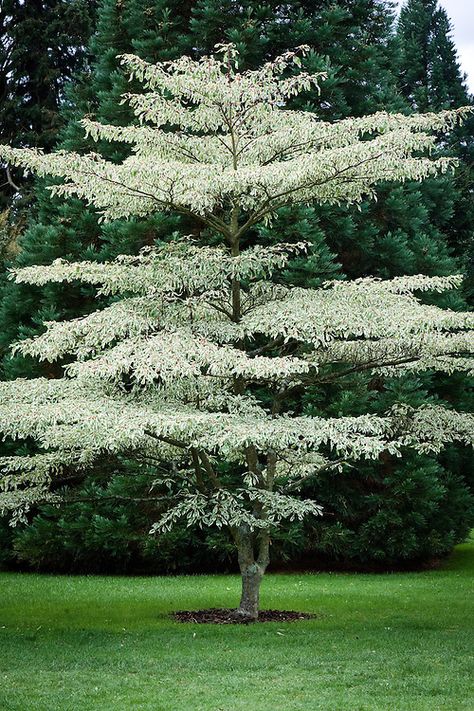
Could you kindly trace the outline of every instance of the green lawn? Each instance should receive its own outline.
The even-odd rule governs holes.
[[[420,573],[377,575],[328,574],[268,575],[263,586],[263,606],[311,611],[321,617],[296,623],[274,623],[249,626],[214,626],[175,623],[166,617],[169,610],[232,605],[237,601],[239,583],[236,576],[207,576],[164,578],[78,577],[4,573],[0,575],[0,709],[20,711],[124,711],[129,709],[156,711],[288,711],[323,709],[327,711],[398,711],[474,709],[473,667],[474,653],[473,617],[474,541],[458,547],[453,557],[441,570]]]

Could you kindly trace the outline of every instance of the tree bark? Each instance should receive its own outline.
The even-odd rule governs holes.
[[[237,614],[243,618],[254,620],[258,619],[260,585],[269,562],[269,534],[265,531],[260,532],[257,537],[249,531],[241,527],[235,536],[238,552],[238,558],[242,582],[242,588],[240,604],[237,610]],[[258,559],[255,558],[254,544],[258,543]]]
[[[261,582],[264,574],[260,569],[257,563],[255,562],[247,567],[241,567],[242,585],[242,590],[240,604],[237,612],[242,618],[258,619],[259,605],[259,595]]]

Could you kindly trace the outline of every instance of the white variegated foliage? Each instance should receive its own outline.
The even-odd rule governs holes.
[[[372,194],[378,181],[420,179],[452,168],[452,160],[430,157],[435,132],[447,131],[462,117],[464,110],[410,117],[382,114],[328,124],[307,113],[286,109],[289,98],[303,90],[315,90],[321,77],[298,72],[301,52],[288,53],[257,71],[238,73],[236,49],[226,45],[220,58],[188,59],[150,65],[133,56],[122,57],[125,67],[146,86],[143,94],[125,96],[137,115],[137,126],[105,126],[86,119],[82,125],[93,139],[130,143],[131,156],[118,165],[96,155],[0,148],[1,157],[35,172],[66,179],[52,190],[59,195],[76,194],[98,208],[106,219],[145,215],[162,208],[193,216],[215,232],[221,243],[211,247],[189,239],[173,239],[163,247],[144,250],[139,256],[121,256],[111,263],[54,261],[51,265],[20,269],[12,275],[19,282],[34,284],[81,281],[95,286],[98,294],[109,298],[109,305],[87,316],[65,322],[46,322],[43,335],[16,343],[15,351],[49,361],[67,359],[63,379],[20,380],[0,384],[0,430],[11,439],[34,439],[39,447],[33,456],[2,457],[0,506],[20,514],[37,501],[59,501],[48,486],[72,470],[85,470],[106,454],[136,456],[165,464],[174,475],[175,502],[152,530],[166,530],[176,521],[259,530],[321,512],[316,503],[293,496],[304,481],[328,466],[337,471],[349,460],[377,459],[384,451],[400,457],[407,446],[423,452],[438,452],[446,441],[473,442],[473,416],[433,406],[413,410],[401,405],[382,416],[319,418],[293,415],[287,403],[312,385],[362,368],[393,376],[410,370],[472,371],[474,316],[424,304],[421,292],[458,288],[462,277],[402,277],[386,281],[371,278],[326,284],[318,290],[285,287],[278,278],[293,253],[305,249],[305,244],[243,247],[241,239],[254,224],[270,219],[282,204],[356,202]],[[232,480],[222,474],[221,461],[233,468]]]
[[[291,53],[257,71],[238,73],[231,48],[226,47],[224,60],[207,57],[197,63],[186,57],[173,62],[150,65],[134,56],[124,55],[123,64],[133,76],[144,82],[147,92],[123,97],[132,107],[141,125],[128,127],[105,126],[87,119],[83,123],[86,132],[94,138],[130,143],[133,148],[131,156],[119,164],[105,160],[95,153],[84,155],[61,151],[48,155],[33,150],[1,148],[3,158],[40,174],[64,177],[66,181],[52,190],[59,194],[78,195],[97,207],[107,219],[149,214],[161,208],[200,216],[205,223],[224,234],[229,234],[229,227],[219,212],[230,205],[238,205],[253,222],[267,218],[283,204],[329,202],[357,202],[372,193],[378,180],[417,180],[449,169],[454,162],[444,158],[433,160],[419,153],[434,146],[434,137],[426,132],[448,130],[464,114],[462,110],[408,117],[382,113],[359,119],[349,119],[333,124],[322,122],[308,112],[282,110],[293,94],[315,87],[323,76],[291,73],[292,66],[299,61],[299,53]]]

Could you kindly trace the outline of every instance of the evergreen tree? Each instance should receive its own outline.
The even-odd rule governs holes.
[[[91,33],[94,8],[93,0],[14,0],[3,0],[0,9],[0,25],[2,36],[0,47],[0,140],[18,146],[34,146],[49,150],[55,145],[58,131],[63,121],[60,110],[64,97],[65,89],[71,79],[83,66],[85,59],[85,49]],[[1,186],[0,201],[4,208],[10,205],[12,195],[25,184],[21,174],[11,175],[7,173],[8,180]]]
[[[399,62],[400,88],[412,109],[419,111],[441,110],[471,103],[472,99],[468,91],[465,78],[459,64],[456,47],[452,38],[452,27],[445,9],[435,0],[408,0],[401,10],[397,34]],[[474,273],[472,265],[472,255],[474,251],[474,208],[471,193],[474,175],[473,169],[474,157],[474,119],[470,118],[464,125],[453,130],[445,140],[447,152],[460,158],[463,167],[456,176],[444,182],[445,192],[451,195],[452,206],[450,218],[444,229],[449,238],[449,243],[457,255],[464,259],[468,276],[466,290],[471,299],[474,286]]]
[[[447,109],[472,103],[458,59],[457,52],[452,36],[452,27],[446,11],[437,0],[407,0],[401,11],[397,30],[399,86],[411,109],[418,111]],[[474,294],[474,208],[472,197],[474,146],[474,119],[470,116],[463,125],[457,127],[444,136],[441,143],[445,154],[458,156],[460,167],[455,175],[428,182],[423,186],[425,195],[424,204],[428,207],[430,223],[444,238],[445,264],[450,253],[455,256],[460,269],[465,272],[464,295],[471,304]],[[439,482],[442,488],[454,502],[463,500],[461,507],[465,512],[460,530],[466,533],[473,520],[472,492],[474,483],[472,479],[473,464],[472,457],[462,450],[452,448],[439,460],[442,476]],[[458,400],[468,410],[472,405],[472,390],[466,378],[442,378],[431,384],[431,393],[449,399],[454,392]],[[440,546],[442,538],[437,536],[439,552],[445,552],[446,546]],[[434,259],[433,266],[442,265],[440,259]],[[452,504],[448,504],[444,511],[453,510]],[[428,255],[434,252],[427,242]],[[443,526],[446,521],[445,516],[439,516]],[[458,528],[451,522],[452,530]]]
[[[469,490],[470,478],[466,458],[451,451],[449,467],[426,457],[394,464],[356,467],[342,477],[324,477],[314,482],[308,494],[323,502],[332,516],[320,521],[315,530],[308,529],[293,538],[301,548],[311,548],[314,555],[362,563],[372,560],[388,566],[447,553],[455,540],[462,540],[474,520],[474,503]],[[295,104],[333,120],[383,109],[408,112],[412,108],[398,90],[396,71],[399,47],[393,34],[393,3],[357,1],[344,3],[316,2],[287,6],[243,7],[242,15],[232,11],[233,3],[227,3],[225,14],[232,24],[224,36],[238,44],[251,66],[260,53],[276,46],[282,49],[306,42],[318,52],[309,60],[312,67],[329,71],[320,100],[309,96]],[[426,273],[443,276],[459,269],[452,252],[453,215],[458,201],[451,177],[443,177],[423,184],[387,185],[379,190],[377,203],[362,203],[360,211],[320,207],[304,210],[310,233],[317,239],[313,255],[320,255],[322,242],[332,267],[339,262],[345,275],[351,278],[374,275],[386,278],[400,274]],[[399,381],[395,390],[380,379],[358,378],[355,382],[348,379],[338,392],[332,387],[311,394],[308,403],[309,412],[356,412],[359,404],[378,410],[402,395],[412,405],[435,396],[430,378],[408,377]],[[199,48],[207,41],[218,41],[224,31],[217,3],[197,3],[191,26],[203,39],[194,41]],[[304,284],[315,283],[320,265],[310,259],[291,266],[290,277]],[[303,225],[293,213],[276,225],[266,232],[267,239],[284,234],[290,224],[294,225],[291,233],[297,235]],[[411,493],[410,501],[399,495],[399,485],[392,471]],[[467,104],[467,97],[458,92],[455,105]],[[456,309],[462,306],[462,299],[444,301]],[[456,182],[464,178],[460,169]]]
[[[97,27],[89,47],[90,64],[67,89],[67,100],[62,105],[60,122],[62,126],[56,146],[63,149],[86,153],[92,146],[78,122],[85,115],[120,125],[131,121],[131,111],[119,103],[121,94],[129,87],[124,72],[119,69],[117,55],[135,50],[135,42],[144,43],[152,58],[163,50],[163,60],[179,53],[179,17],[183,4],[174,3],[170,12],[169,3],[158,1],[151,5],[140,0],[123,2],[101,0],[97,12]],[[47,264],[57,258],[105,260],[121,252],[136,252],[144,245],[166,237],[177,228],[178,222],[174,217],[157,214],[144,221],[118,222],[112,225],[100,225],[96,211],[73,197],[66,202],[50,198],[50,180],[38,180],[36,184],[35,210],[28,227],[17,239],[17,253],[7,266],[25,266],[33,264]],[[80,286],[67,292],[56,284],[40,288],[16,284],[3,276],[0,311],[0,351],[2,355],[1,379],[39,375],[54,377],[59,371],[26,357],[8,354],[10,345],[20,338],[41,332],[43,321],[79,316],[94,307],[95,299],[92,290]],[[121,160],[130,150],[121,144],[103,142],[100,147],[104,155],[115,160]],[[116,464],[102,467],[102,480]],[[174,21],[160,25],[172,13]],[[126,479],[133,490],[135,479]]]
[[[435,108],[439,110],[465,104],[468,97],[465,82],[457,57],[457,51],[451,35],[452,29],[446,10],[438,4],[438,0],[407,0],[401,10],[398,25],[398,32],[400,89],[412,107],[420,112],[425,112]]]
[[[142,223],[117,223],[112,226],[101,227],[95,209],[85,207],[82,202],[72,199],[65,204],[57,200],[51,201],[48,181],[40,181],[37,190],[36,212],[30,226],[18,241],[19,253],[14,262],[18,266],[49,263],[56,258],[92,258],[100,260],[114,256],[119,252],[136,251],[144,245],[168,234],[176,228],[176,220],[158,215]],[[58,148],[83,152],[91,149],[91,142],[86,139],[78,120],[85,115],[122,126],[131,119],[128,107],[120,105],[120,98],[127,87],[126,78],[118,66],[117,55],[135,50],[135,31],[142,37],[146,36],[144,25],[148,19],[153,28],[156,17],[138,10],[143,3],[118,3],[114,0],[104,0],[98,9],[97,30],[91,42],[91,70],[79,78],[70,94],[61,119],[67,123],[60,133]],[[3,361],[3,377],[7,379],[32,374],[39,367],[28,359],[8,355],[8,345],[19,337],[37,332],[42,322],[81,314],[91,307],[92,293],[80,288],[65,299],[60,288],[32,289],[5,282],[0,310],[0,321],[3,325],[0,341],[0,345],[5,355]],[[100,147],[102,154],[113,160],[121,160],[129,150],[122,145],[103,142]],[[155,43],[167,48],[167,52],[177,52],[177,33],[171,26],[167,37],[162,33]],[[166,15],[167,9],[159,3],[161,9]],[[142,19],[137,27],[137,17]],[[148,47],[153,54],[153,44]]]
[[[360,18],[351,21],[353,10],[335,11],[331,3],[324,2],[315,7],[309,20],[305,15],[305,8],[297,4],[287,6],[272,2],[260,7],[253,1],[240,5],[230,2],[228,7],[219,2],[199,2],[192,5],[158,2],[151,3],[136,0],[119,3],[104,0],[99,9],[97,32],[92,42],[92,71],[75,89],[63,114],[69,120],[59,145],[68,150],[87,150],[88,144],[76,120],[85,113],[102,120],[120,124],[130,119],[126,106],[121,106],[117,115],[117,101],[125,87],[123,72],[117,69],[116,54],[132,50],[149,60],[166,59],[185,51],[208,52],[221,38],[230,38],[239,46],[244,46],[247,63],[259,63],[267,52],[277,52],[304,42],[312,28],[311,41],[317,36],[314,28],[326,22],[331,28],[331,32],[326,32],[325,40],[311,60],[311,70],[327,67],[326,53],[338,56],[338,43],[348,36],[374,35],[383,13],[379,2],[361,3],[368,8],[363,14],[365,30],[360,29]],[[41,188],[38,203],[38,217],[21,241],[19,264],[46,263],[57,256],[79,256],[83,246],[103,250],[114,241],[112,234],[116,228],[123,252],[126,226],[103,230],[96,223],[95,215],[72,202],[66,209],[63,205],[51,206],[48,193]],[[58,317],[67,307],[62,298],[52,293],[48,304],[37,292],[30,296],[10,284],[3,300],[4,309],[0,319],[4,325],[2,343],[6,346],[29,327],[36,329],[45,316]],[[336,66],[333,78],[327,82],[325,101],[346,104],[341,86],[351,88],[351,82],[335,76],[339,70]],[[357,56],[362,61],[357,71],[353,68],[354,81],[362,84],[367,67],[366,56],[375,52],[368,46],[361,52],[364,42],[359,39]],[[369,61],[378,77],[388,62],[386,54],[378,50],[380,56]],[[8,359],[5,365],[5,376],[21,375],[22,364]],[[123,147],[102,144],[101,149],[105,156],[123,157]],[[352,42],[341,54],[349,57],[354,47]],[[347,105],[343,111],[338,108],[334,115],[344,115],[350,112]],[[314,224],[318,218],[313,211],[309,211],[310,222]],[[338,88],[337,102],[332,93],[331,85]],[[211,16],[218,25],[213,35]],[[41,313],[34,315],[39,301],[40,297]],[[153,241],[153,230],[144,228]],[[337,42],[333,42],[334,28],[337,28]],[[23,365],[27,370],[33,365],[29,363]],[[382,106],[374,103],[374,110]],[[302,231],[309,232],[303,224]],[[23,309],[23,319],[18,309]],[[334,267],[327,273],[334,273]]]
[[[369,559],[385,566],[446,554],[455,540],[463,540],[474,520],[474,503],[472,495],[472,459],[464,450],[451,450],[436,463],[432,458],[416,456],[413,460],[379,462],[376,467],[364,465],[337,479],[319,480],[309,493],[323,500],[333,515],[333,524],[322,523],[309,533],[316,556],[364,565]],[[467,188],[471,181],[464,166],[454,177],[448,176],[427,181],[421,185],[387,186],[380,190],[377,203],[364,205],[359,214],[352,212],[341,222],[351,228],[329,230],[327,234],[329,244],[340,260],[347,275],[354,277],[372,274],[384,277],[413,273],[446,274],[461,268],[453,254],[462,255],[467,240],[469,217],[473,206],[467,189],[464,207],[460,210],[460,182]],[[401,379],[395,388],[381,379],[360,378],[354,382],[347,381],[338,393],[332,389],[312,394],[310,412],[357,412],[359,405],[378,409],[402,397],[411,404],[445,396],[451,387],[464,407],[472,406],[472,400],[466,391],[466,380],[451,377],[449,381],[418,376]],[[438,101],[443,91],[438,72],[434,76],[438,74],[437,103],[417,107],[407,94],[404,111],[452,108],[469,102],[461,76],[457,76],[457,89],[451,87],[451,94]],[[457,64],[454,52],[450,62],[446,62],[448,53],[442,41],[448,23],[444,10],[438,18],[437,52],[442,58],[437,67],[446,69],[445,86],[449,84]],[[470,132],[471,120],[451,131],[449,152],[465,159],[470,140],[459,140]],[[397,67],[401,51],[399,35],[394,43],[387,43],[392,52],[392,66]],[[423,32],[423,17],[413,18],[414,32]],[[458,299],[443,302],[454,308],[462,308],[463,301]],[[425,55],[418,45],[413,53],[416,63]],[[451,41],[448,41],[449,50],[455,52]],[[433,3],[417,3],[428,6]]]
[[[115,103],[125,85],[122,72],[118,71],[114,52],[133,51],[152,61],[171,58],[182,52],[204,55],[213,49],[214,43],[232,40],[242,52],[242,68],[256,66],[277,53],[307,42],[315,50],[304,62],[310,71],[328,71],[321,96],[309,91],[292,104],[330,120],[382,110],[409,111],[396,86],[392,3],[379,0],[354,0],[336,3],[328,0],[306,3],[205,0],[183,5],[129,1],[101,3],[92,75],[78,87],[69,111],[70,122],[61,144],[69,150],[87,150],[89,145],[76,121],[84,112],[109,123],[126,123],[130,116],[123,105],[118,115]],[[458,269],[447,245],[455,202],[452,191],[446,189],[446,178],[422,184],[380,187],[377,203],[362,203],[359,211],[331,206],[284,208],[270,230],[263,227],[248,237],[250,241],[308,240],[313,246],[308,255],[294,260],[287,268],[287,278],[302,285],[317,286],[327,278],[375,275],[387,278],[401,274],[447,275]],[[403,462],[397,469],[406,486],[413,471],[411,502],[397,496],[397,482],[389,473],[393,464],[359,467],[341,477],[321,479],[306,493],[321,501],[333,515],[304,531],[295,525],[292,535],[282,542],[284,556],[294,543],[330,557],[341,556],[358,561],[373,559],[392,562],[421,558],[449,550],[455,538],[461,538],[471,519],[472,503],[462,474],[462,458],[455,475],[426,457],[422,463]],[[52,208],[48,194],[40,203],[40,222],[23,237],[23,252],[18,264],[48,263],[55,257],[104,259],[123,251],[136,251],[140,245],[168,236],[173,230],[198,234],[201,227],[157,214],[152,220],[98,226],[96,214],[71,199],[66,207],[56,202]],[[0,319],[5,323],[4,347],[21,336],[34,335],[45,318],[66,318],[91,308],[90,294],[83,286],[73,300],[55,285],[34,289],[31,285],[9,285]],[[419,376],[399,381],[396,394],[379,379],[363,378],[345,381],[344,388],[327,387],[312,392],[307,402],[308,412],[349,413],[361,406],[380,411],[403,392],[407,402],[417,404],[429,394],[429,379]],[[4,372],[7,377],[38,374],[38,365],[18,355],[4,359]],[[409,544],[398,548],[390,542],[394,509],[400,512],[399,531],[413,522]],[[120,159],[125,149],[118,144],[101,143],[102,154]],[[377,526],[377,545],[370,551],[361,532]],[[441,512],[454,511],[450,522]],[[54,527],[55,513],[48,511]],[[461,499],[462,507],[452,504]]]

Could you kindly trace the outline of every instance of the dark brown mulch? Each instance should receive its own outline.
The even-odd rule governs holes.
[[[240,616],[235,609],[228,609],[212,608],[203,610],[189,611],[179,611],[172,613],[171,617],[180,622],[186,622],[206,624],[251,624],[255,622],[293,622],[299,620],[311,619],[315,616],[304,612],[280,610],[260,610],[258,620],[253,620]]]

